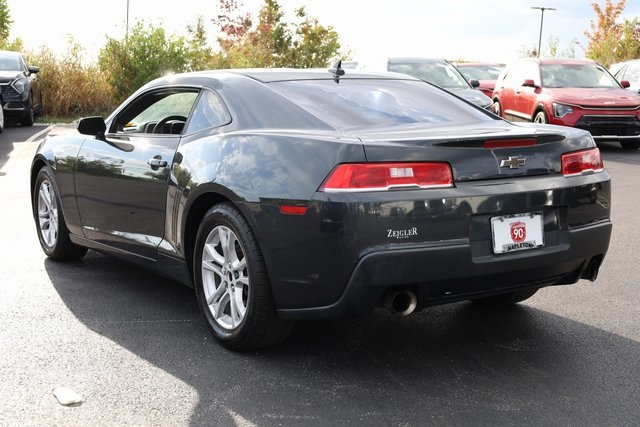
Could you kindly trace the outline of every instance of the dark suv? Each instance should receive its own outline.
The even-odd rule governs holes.
[[[591,60],[557,59],[542,59],[526,58],[509,65],[503,71],[497,80],[493,94],[495,113],[511,121],[530,121],[575,127],[589,131],[596,141],[610,140],[619,141],[623,148],[636,149],[640,147],[640,95],[624,89],[630,85],[628,81],[619,82],[601,65]]]
[[[28,66],[20,53],[8,51],[0,51],[0,92],[2,105],[4,112],[4,116],[7,118],[13,117],[18,118],[23,126],[29,126],[33,125],[34,119],[42,110],[42,102],[40,88],[37,76],[40,68],[33,66]]]

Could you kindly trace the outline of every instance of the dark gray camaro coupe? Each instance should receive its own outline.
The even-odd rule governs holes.
[[[49,258],[62,261],[81,258],[89,248],[130,260],[195,288],[198,302],[215,337],[225,346],[241,351],[276,344],[288,335],[292,320],[369,314],[378,305],[404,315],[431,305],[467,300],[495,306],[523,301],[545,286],[575,283],[580,278],[595,280],[610,240],[610,180],[592,137],[585,131],[564,127],[511,124],[436,87],[406,75],[345,73],[339,68],[330,70],[225,70],[172,75],[152,81],[133,94],[108,118],[90,117],[78,121],[78,134],[52,137],[43,141],[34,157],[31,172],[33,211],[40,243]]]

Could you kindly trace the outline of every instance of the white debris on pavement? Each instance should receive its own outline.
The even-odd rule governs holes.
[[[80,395],[71,389],[67,387],[58,387],[53,390],[53,394],[61,405],[70,405],[82,403],[84,400],[81,395]]]

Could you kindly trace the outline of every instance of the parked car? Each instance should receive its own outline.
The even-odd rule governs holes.
[[[629,89],[634,91],[640,93],[640,59],[635,59],[614,64],[613,63],[609,69],[610,71],[619,82],[624,81],[628,81],[630,85]]]
[[[0,92],[2,99],[2,104],[5,118],[14,117],[18,118],[23,126],[29,126],[33,125],[35,117],[42,112],[42,100],[39,82],[37,76],[39,71],[39,67],[27,65],[22,54],[17,52],[5,51],[0,51]]]
[[[542,59],[526,58],[509,65],[503,71],[497,81],[493,96],[497,113],[510,120],[521,120],[575,127],[589,131],[596,141],[608,140],[619,141],[623,148],[632,149],[640,148],[640,96],[624,89],[630,85],[625,81],[620,83],[601,65],[591,60],[561,59]]]
[[[504,64],[473,62],[456,62],[455,65],[468,81],[476,80],[480,83],[477,88],[490,98],[492,97],[494,87],[497,79],[504,68]]]
[[[368,58],[357,61],[357,70],[368,71],[388,71],[406,74],[426,81],[448,90],[474,104],[482,108],[492,110],[492,99],[477,89],[480,83],[476,80],[468,81],[453,64],[445,59],[433,58],[393,58],[385,57],[383,58]]]
[[[77,122],[78,133],[48,137],[39,145],[31,166],[32,207],[39,243],[50,260],[63,261],[78,259],[90,248],[148,268],[194,288],[198,304],[215,338],[230,349],[245,350],[275,344],[286,338],[293,320],[365,315],[378,306],[405,315],[428,306],[470,299],[484,305],[511,304],[528,298],[541,287],[574,283],[582,278],[594,281],[610,240],[610,178],[589,132],[563,127],[512,124],[433,85],[407,75],[390,73],[356,73],[336,66],[329,70],[221,70],[172,75],[149,82],[131,96],[106,119],[91,116]]]

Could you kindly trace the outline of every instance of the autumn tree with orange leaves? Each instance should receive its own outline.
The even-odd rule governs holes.
[[[613,4],[611,0],[605,0],[604,7],[594,2],[592,6],[596,14],[596,20],[590,23],[591,31],[585,31],[588,43],[586,51],[586,56],[601,63],[607,67],[614,63],[630,59],[640,58],[640,24],[637,17],[631,20],[627,19],[619,20],[626,4],[626,0],[621,0]]]

